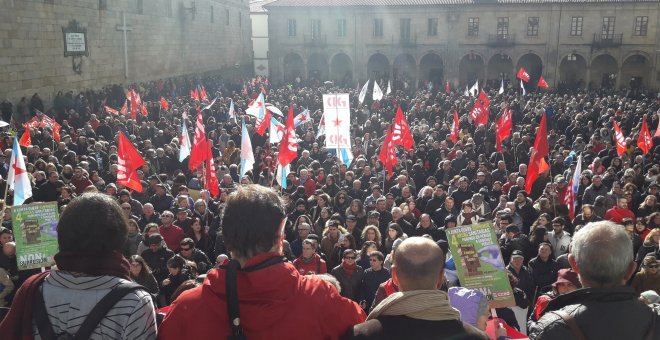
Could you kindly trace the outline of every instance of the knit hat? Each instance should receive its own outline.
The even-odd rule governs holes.
[[[652,290],[648,290],[643,292],[639,295],[642,297],[650,304],[656,303],[660,303],[660,295],[654,291]]]
[[[552,285],[554,289],[558,283],[569,283],[573,284],[576,288],[582,288],[582,286],[578,278],[578,275],[573,270],[569,268],[570,269],[563,269],[559,270],[557,279]]]

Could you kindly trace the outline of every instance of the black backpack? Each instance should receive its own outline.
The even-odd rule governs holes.
[[[65,332],[59,334],[55,334],[47,314],[43,296],[42,287],[39,287],[39,291],[33,303],[34,320],[39,331],[41,339],[48,340],[78,340],[89,339],[94,330],[106,315],[114,306],[118,302],[129,293],[138,289],[147,290],[142,286],[132,282],[130,283],[122,283],[116,286],[98,302],[90,312],[81,325],[76,334],[72,335]]]

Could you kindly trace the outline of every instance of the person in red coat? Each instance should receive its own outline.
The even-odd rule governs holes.
[[[614,222],[620,225],[624,218],[630,218],[634,221],[636,217],[632,211],[628,207],[628,200],[622,197],[617,200],[617,206],[614,207],[606,211],[605,218],[606,219]]]
[[[299,272],[302,275],[324,274],[327,273],[327,267],[326,263],[316,252],[316,247],[314,241],[309,239],[302,240],[302,255],[293,261],[293,265]]]
[[[357,303],[340,296],[335,287],[314,275],[304,276],[283,257],[281,248],[285,217],[284,208],[274,190],[257,185],[245,185],[230,195],[227,201],[222,222],[222,233],[225,244],[233,257],[229,263],[209,272],[203,284],[180,295],[173,303],[159,330],[159,338],[164,340],[175,339],[227,339],[232,335],[236,338],[241,335],[250,340],[269,339],[339,339],[356,324],[365,320],[366,315]]]

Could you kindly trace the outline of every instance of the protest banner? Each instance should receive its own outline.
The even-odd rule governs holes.
[[[350,103],[348,94],[323,94],[323,109],[325,120],[325,136],[326,134],[325,144],[327,149],[334,149],[351,148],[350,133],[350,123],[351,119],[350,114]]]
[[[470,225],[447,229],[446,231],[451,252],[456,264],[457,273],[462,287],[479,290],[488,298],[490,308],[495,308],[515,306],[515,302],[512,289],[509,283],[500,249],[496,239],[495,231],[492,226],[491,222],[483,222]]]
[[[57,230],[57,225],[59,218],[59,213],[56,201],[47,203],[35,203],[26,205],[12,206],[12,220],[16,242],[16,254],[18,269],[23,270],[39,268],[55,265],[54,256],[58,251]]]

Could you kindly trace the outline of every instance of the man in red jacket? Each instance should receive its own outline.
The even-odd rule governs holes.
[[[356,324],[365,320],[366,315],[356,303],[340,296],[333,286],[313,275],[303,277],[282,255],[282,242],[285,220],[284,208],[276,193],[270,189],[256,185],[246,185],[233,192],[227,200],[222,223],[222,236],[233,259],[229,264],[209,272],[202,286],[186,291],[175,300],[159,330],[159,339],[205,339],[209,338],[226,339],[232,334],[236,340],[243,336],[250,340],[267,339],[338,339]]]
[[[617,205],[606,211],[605,218],[606,219],[614,222],[620,225],[624,218],[630,218],[635,222],[636,217],[632,211],[628,207],[628,200],[622,197],[617,200]]]

